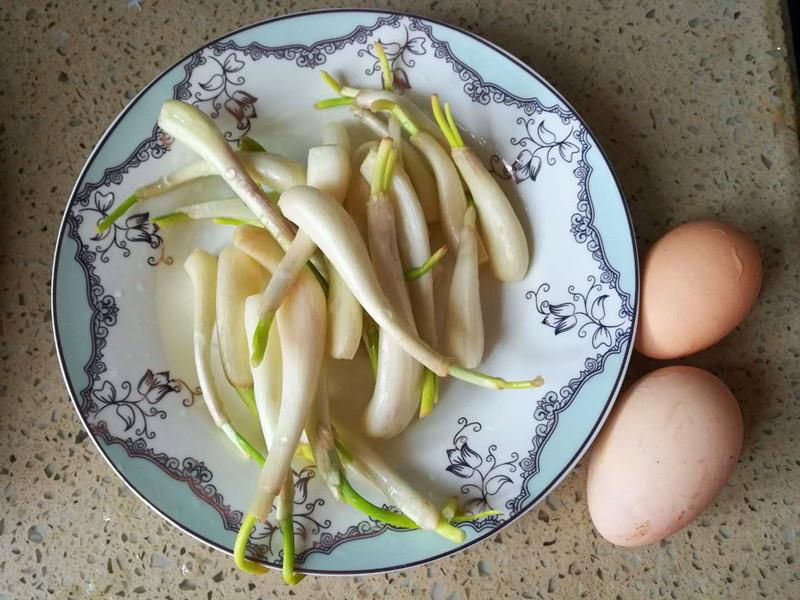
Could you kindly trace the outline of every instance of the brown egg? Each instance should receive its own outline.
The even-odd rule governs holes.
[[[762,264],[756,243],[742,231],[729,224],[717,221],[701,220],[684,224],[670,231],[654,244],[644,259],[642,267],[641,298],[636,346],[637,351],[652,358],[669,359],[688,355],[709,347],[730,333],[743,319],[754,304],[760,290],[762,277]]]
[[[678,366],[659,369],[647,375],[630,386],[619,399],[613,413],[594,445],[588,466],[587,499],[591,517],[598,532],[609,541],[620,546],[641,546],[655,543],[683,528],[711,504],[726,482],[737,462],[741,448],[743,433],[741,412],[734,396],[724,383],[709,372],[692,367]]]

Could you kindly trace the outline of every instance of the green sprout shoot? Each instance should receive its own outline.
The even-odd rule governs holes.
[[[341,499],[349,505],[368,517],[396,528],[409,529],[418,529],[419,525],[407,516],[376,505],[365,498],[353,488],[346,476],[342,472],[339,488]],[[462,543],[465,534],[453,525],[501,514],[500,510],[492,510],[474,514],[456,514],[457,504],[453,498],[441,509],[442,521],[435,531],[453,543]],[[282,506],[284,514],[280,515],[279,522],[283,543],[283,562],[282,569],[284,581],[291,585],[298,583],[304,576],[294,571],[294,536],[291,509],[288,502]],[[254,514],[247,512],[237,535],[234,546],[234,558],[236,566],[244,572],[255,575],[263,575],[269,571],[266,567],[245,557],[247,543],[258,519]],[[343,462],[349,462],[353,459],[338,441],[335,446]]]
[[[326,71],[322,69],[321,74],[323,80],[337,95],[341,95],[342,87],[340,83],[332,76]]]
[[[234,543],[234,562],[241,571],[254,575],[264,575],[270,570],[258,563],[245,558],[247,543],[258,519],[249,511],[244,517]],[[283,557],[282,571],[284,582],[290,585],[295,585],[303,579],[305,576],[294,571],[294,561],[295,549],[292,513],[290,508],[279,522],[279,527],[282,535],[283,551]]]
[[[451,518],[451,522],[456,523],[475,521],[487,517],[501,515],[503,511],[495,510],[488,510],[477,513],[471,514],[467,514],[455,515]]]
[[[255,368],[260,364],[264,357],[266,350],[268,338],[272,322],[274,319],[275,314],[274,312],[259,320],[253,335],[253,342],[252,340],[253,351],[251,357],[251,367]]]
[[[283,543],[282,572],[284,581],[290,585],[295,585],[305,577],[294,571],[295,542],[292,516],[293,496],[293,486],[287,477],[287,481],[278,500],[279,509],[277,515]],[[339,491],[341,499],[352,507],[368,517],[396,528],[409,529],[418,529],[419,525],[407,516],[376,505],[365,498],[353,488],[343,471],[340,475]],[[457,505],[455,499],[450,499],[441,511],[442,519],[435,531],[450,541],[457,543],[462,543],[466,534],[452,524],[472,521],[489,516],[500,514],[500,511],[486,511],[472,515],[456,515]],[[253,513],[247,512],[238,531],[234,546],[234,560],[237,567],[244,572],[255,575],[267,574],[268,569],[262,565],[246,558],[246,546],[257,520]],[[340,443],[336,442],[337,451],[342,462],[352,462],[352,457]],[[297,451],[313,461],[313,457],[308,446],[302,443]],[[262,457],[259,464],[263,464]]]
[[[315,103],[314,106],[317,109],[324,109],[341,106],[350,105],[354,104],[354,99],[351,97],[335,97],[337,98],[332,98],[321,100]]]
[[[298,446],[297,455],[313,463],[314,459],[313,453],[309,444],[301,442]]]
[[[258,142],[249,136],[245,136],[240,140],[239,147],[240,150],[246,152],[267,152],[267,150]]]
[[[461,148],[465,146],[452,115],[449,102],[445,102],[445,112],[443,114],[438,95],[434,93],[431,97],[431,104],[434,117],[442,132],[452,148]]]
[[[289,516],[280,521],[280,527],[283,543],[283,549],[282,572],[284,582],[289,585],[295,585],[304,579],[305,575],[298,573],[294,570],[294,563],[295,547],[292,515],[290,512]]]
[[[419,525],[406,515],[392,511],[376,505],[363,497],[354,489],[345,475],[342,472],[339,488],[341,499],[352,507],[370,518],[397,528],[410,529],[419,529]],[[492,515],[501,514],[500,511],[488,511],[474,515],[456,515],[457,502],[452,498],[441,511],[442,519],[435,531],[450,541],[460,544],[464,539],[464,533],[452,525],[452,521],[458,523],[472,521]],[[336,447],[343,464],[352,463],[353,459],[349,452],[337,440]]]
[[[265,459],[261,453],[241,434],[231,426],[227,425],[222,428],[226,434],[243,453],[261,466],[265,463]]]
[[[341,499],[366,516],[380,522],[385,523],[393,527],[407,529],[418,529],[419,525],[407,516],[376,505],[367,500],[352,487],[347,478],[343,476],[340,486]],[[473,514],[456,514],[455,510],[456,506],[454,499],[442,509],[442,518],[452,523],[459,523],[473,521],[490,516],[502,514],[500,510],[491,510]],[[443,529],[448,533],[447,538],[452,540],[450,529]],[[460,538],[460,533],[454,536]],[[460,541],[456,539],[451,541]]]
[[[365,334],[364,338],[365,346],[373,373],[373,376],[377,376],[379,344],[379,331],[372,320],[372,319],[365,315],[365,325],[364,323]]]
[[[238,386],[234,388],[243,403],[254,417],[258,418],[258,412],[256,406],[254,391],[253,387],[240,387]]]
[[[464,532],[451,524],[448,520],[442,519],[436,529],[436,533],[448,540],[454,543],[459,544],[464,541],[466,536]]]
[[[405,280],[410,281],[417,280],[427,273],[440,262],[447,252],[448,248],[447,245],[443,245],[437,250],[420,266],[410,268],[404,272]]]
[[[443,518],[449,521],[455,517],[458,506],[458,502],[456,497],[450,497],[441,510],[440,513]]]
[[[394,91],[393,84],[393,74],[384,50],[382,43],[379,41],[374,44],[374,48],[378,58],[381,68],[383,89],[390,91]]]
[[[384,175],[382,183],[382,191],[387,192],[391,185],[391,181],[394,171],[394,167],[397,161],[397,149],[391,148],[384,167]]]
[[[323,80],[338,96],[349,98],[355,98],[358,94],[360,90],[347,86],[342,85],[332,76],[328,72],[323,70],[321,73]]]
[[[165,228],[180,222],[191,219],[186,213],[180,212],[174,212],[150,218],[150,221],[161,228]]]
[[[375,112],[385,111],[390,113],[396,117],[402,126],[408,133],[410,136],[414,136],[419,132],[419,128],[403,109],[403,108],[396,103],[389,100],[378,100],[372,103],[372,110]]]
[[[238,198],[229,198],[218,200],[209,200],[182,206],[169,213],[151,217],[150,221],[160,227],[165,228],[189,220],[211,219],[214,223],[228,225],[238,225],[245,224],[263,227],[262,223],[246,208]],[[280,194],[275,191],[264,192],[267,197],[273,204],[277,204]]]
[[[212,219],[213,223],[220,225],[235,226],[250,225],[260,227],[263,225],[258,221],[250,221],[241,219],[226,217],[217,217]]]
[[[540,387],[544,382],[543,378],[539,376],[531,380],[510,381],[461,367],[453,364],[450,368],[450,375],[468,383],[492,389],[524,389]]]
[[[114,209],[111,213],[98,222],[96,229],[97,233],[101,233],[109,228],[117,220],[129,210],[133,205],[137,203],[138,199],[137,195],[134,193],[116,207]]]
[[[391,511],[376,505],[363,498],[351,485],[346,477],[342,475],[339,489],[342,500],[363,514],[373,519],[395,527],[411,529],[418,528],[418,525],[411,519],[405,515]]]
[[[303,579],[304,575],[297,573],[294,568],[295,551],[293,513],[294,493],[294,477],[290,468],[277,501],[276,514],[283,542],[282,573],[284,582],[289,585],[295,585]]]
[[[377,154],[370,188],[370,192],[373,197],[385,192],[388,189],[393,171],[393,167],[396,160],[396,152],[393,148],[393,140],[390,138],[383,138],[380,143]]]
[[[438,376],[426,367],[423,373],[423,381],[419,417],[421,419],[429,415],[433,407],[438,401]]]
[[[295,585],[303,579],[304,575],[297,573],[294,568],[295,546],[293,522],[294,481],[291,471],[282,489],[281,495],[278,499],[278,525],[281,532],[283,549],[282,562],[282,573],[284,582],[290,585]],[[234,559],[236,566],[242,571],[254,575],[265,575],[269,570],[259,563],[248,560],[245,556],[247,544],[258,518],[252,513],[248,511],[244,516],[234,544]],[[298,453],[304,445],[307,449],[307,444],[301,444],[298,448]],[[264,465],[263,457],[259,464]]]
[[[234,545],[234,560],[237,567],[244,572],[255,575],[263,575],[267,573],[268,569],[259,563],[246,559],[245,555],[247,543],[254,528],[257,520],[256,516],[248,511],[243,518],[242,523],[236,537]]]

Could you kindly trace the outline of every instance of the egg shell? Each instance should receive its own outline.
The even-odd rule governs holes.
[[[589,461],[587,485],[587,497],[590,514],[596,528],[603,537],[616,545],[632,547],[655,543],[683,528],[709,506],[725,484],[737,462],[742,445],[743,427],[741,412],[734,396],[723,382],[707,371],[689,366],[673,366],[652,372],[631,385],[619,399],[612,415],[596,441]]]
[[[655,243],[645,257],[642,267],[641,300],[636,345],[638,351],[651,358],[668,359],[689,355],[711,346],[726,336],[738,326],[756,301],[762,282],[762,264],[757,246],[751,238],[732,225],[720,221],[702,220],[684,224],[670,231]]]

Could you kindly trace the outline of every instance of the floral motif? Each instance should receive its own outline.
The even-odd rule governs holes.
[[[146,243],[153,249],[159,248],[164,241],[158,233],[159,227],[148,220],[149,213],[141,213],[128,216],[122,225],[118,221],[103,231],[95,233],[89,240],[97,243],[94,249],[101,261],[105,263],[110,260],[108,253],[114,248],[119,249],[124,257],[130,256],[131,251],[127,243]],[[90,213],[96,215],[95,225],[107,216],[114,204],[115,196],[113,192],[102,192],[98,190],[93,194],[93,205],[81,209],[80,213]]]
[[[157,436],[149,427],[148,420],[152,418],[166,419],[167,415],[166,411],[156,407],[168,394],[188,391],[189,397],[182,400],[183,406],[190,406],[200,392],[199,388],[193,390],[182,380],[171,378],[168,371],[156,372],[148,369],[137,384],[135,394],[131,382],[123,381],[118,388],[109,381],[104,381],[99,388],[92,390],[89,396],[90,400],[86,410],[93,415],[94,420],[98,420],[103,414],[105,419],[110,414],[121,422],[125,432],[133,429],[134,434],[143,435],[150,440]]]
[[[134,242],[146,242],[153,248],[157,248],[163,240],[156,234],[159,228],[148,220],[148,213],[133,214],[125,220],[125,237],[127,241]]]
[[[445,469],[460,478],[471,480],[470,483],[463,484],[460,489],[463,495],[477,494],[466,501],[465,507],[476,512],[492,509],[490,498],[498,494],[503,487],[513,481],[508,475],[517,471],[515,463],[520,456],[515,451],[510,454],[510,459],[504,462],[498,462],[496,457],[497,445],[492,444],[488,447],[486,456],[483,457],[469,446],[469,434],[481,431],[482,425],[477,422],[470,422],[462,416],[458,421],[461,426],[454,436],[452,441],[454,447],[446,451],[449,464]]]
[[[574,328],[579,325],[578,336],[583,338],[590,334],[593,348],[597,349],[603,346],[612,347],[616,337],[624,333],[624,327],[628,325],[627,321],[608,323],[605,304],[609,297],[608,293],[603,294],[604,287],[597,283],[595,276],[588,276],[589,287],[585,293],[577,291],[573,284],[567,288],[572,297],[572,302],[553,303],[540,297],[551,289],[548,283],[544,283],[535,290],[531,290],[526,293],[526,299],[533,299],[538,312],[544,316],[542,323],[554,329],[554,334],[558,335]]]
[[[524,148],[517,156],[514,162],[510,167],[510,174],[513,178],[514,182],[518,184],[528,179],[535,182],[545,161],[550,166],[556,165],[558,155],[565,163],[571,163],[575,155],[581,150],[576,143],[570,140],[574,129],[569,129],[566,134],[558,135],[550,129],[542,118],[537,123],[536,119],[519,117],[517,123],[525,126],[526,135],[520,138],[512,138],[510,143]]]
[[[217,118],[223,108],[230,115],[235,119],[237,130],[242,133],[239,137],[246,135],[251,126],[250,120],[258,116],[254,105],[258,98],[243,90],[233,88],[245,84],[245,77],[236,74],[244,68],[245,63],[237,58],[235,52],[230,52],[221,60],[211,55],[206,55],[201,58],[200,64],[207,64],[209,60],[215,66],[214,72],[203,81],[198,83],[201,90],[194,93],[193,104],[201,107],[206,105],[210,107],[209,115],[213,118]],[[226,138],[232,139],[233,135],[229,131],[225,131]]]
[[[406,68],[413,68],[416,62],[413,56],[421,56],[426,53],[424,36],[417,36],[411,37],[408,28],[404,26],[405,40],[401,42],[386,42],[381,41],[393,75],[395,89],[401,93],[406,90],[411,88]],[[365,75],[381,74],[380,62],[374,48],[374,43],[367,47],[358,51],[358,57],[369,56],[374,59],[373,64],[365,71]]]

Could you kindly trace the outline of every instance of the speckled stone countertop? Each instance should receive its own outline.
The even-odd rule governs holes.
[[[413,597],[447,600],[490,598],[800,598],[800,440],[799,246],[800,178],[796,117],[781,14],[772,2],[527,2],[511,0],[484,3],[451,1],[378,3],[449,21],[483,35],[519,56],[550,80],[582,113],[608,152],[626,191],[642,249],[673,225],[694,217],[719,216],[737,223],[757,239],[765,261],[765,283],[760,302],[744,324],[721,344],[684,362],[712,369],[735,391],[744,413],[746,432],[741,463],[719,498],[694,524],[657,546],[635,550],[615,549],[592,529],[585,503],[585,468],[579,467],[545,502],[487,542],[454,557],[408,571],[372,577],[311,578],[289,592],[276,576],[256,579],[237,573],[229,558],[178,532],[140,502],[110,470],[85,434],[67,396],[58,367],[51,333],[49,289],[52,254],[61,214],[71,188],[94,143],[114,117],[143,85],[189,50],[236,27],[274,15],[327,5],[312,1],[215,3],[142,0],[140,8],[111,0],[100,2],[4,2],[0,15],[0,44],[3,60],[0,91],[0,177],[2,183],[0,404],[0,599],[61,598],[334,598]],[[637,357],[631,373],[641,374],[656,366]]]

